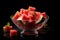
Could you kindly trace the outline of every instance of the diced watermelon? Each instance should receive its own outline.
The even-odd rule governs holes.
[[[24,15],[22,19],[24,21],[26,21],[30,23],[31,21],[32,23],[32,17],[34,16],[30,15],[26,16],[28,15]]]
[[[14,23],[19,26],[18,27],[20,27],[20,24],[23,24],[24,26],[26,26],[26,29],[30,29],[30,27],[33,28],[35,24],[36,25],[36,24],[39,24],[40,23],[43,17],[46,18],[46,15],[44,11],[43,13],[37,12],[37,11],[35,11],[36,9],[35,7],[31,7],[30,5],[29,8],[27,10],[26,9],[20,9],[20,12],[16,12],[15,15],[13,16],[13,19],[16,19],[16,20],[14,20]],[[24,28],[21,26],[21,28]],[[33,27],[31,27],[31,26],[33,26]],[[28,24],[31,23],[31,24]],[[30,26],[30,25],[32,25]]]
[[[31,22],[35,20],[35,16],[33,15],[35,15],[34,11],[29,11],[29,16],[28,14],[29,18],[30,16]]]
[[[36,20],[39,20],[41,14],[39,13],[41,12],[36,12]]]
[[[12,28],[12,26],[4,26],[3,28],[4,32],[9,32]]]
[[[46,13],[44,11],[42,14],[45,19],[46,19]]]
[[[17,19],[20,15],[19,13],[21,12],[17,11],[13,17],[13,19]]]
[[[29,14],[30,15],[34,15],[34,11],[29,11],[28,15]]]
[[[20,14],[23,14],[23,11],[26,10],[22,8],[21,10],[20,8]]]
[[[17,30],[10,30],[10,37],[17,36]]]
[[[12,28],[12,26],[8,26],[7,29],[7,30],[11,30]]]
[[[28,10],[31,11],[35,11],[37,9],[34,7],[29,6]]]
[[[27,15],[23,15],[23,16],[22,20],[27,21],[29,20],[29,17]]]
[[[36,20],[36,24],[40,22],[41,21],[43,17],[40,12],[35,12],[36,14],[36,18],[35,16]]]
[[[23,13],[24,14],[28,15],[28,10],[24,10]]]
[[[32,22],[32,19],[30,15],[29,18],[29,23]]]

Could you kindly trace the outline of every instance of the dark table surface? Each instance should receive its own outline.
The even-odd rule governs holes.
[[[23,35],[23,37],[21,37],[21,35],[19,31],[17,32],[19,32],[18,35],[19,36],[10,37],[9,34],[8,33],[4,33],[2,29],[0,31],[1,32],[0,35],[0,39],[5,40],[50,40],[55,39],[55,37],[56,33],[54,31],[48,30],[45,34],[39,33],[38,36],[34,35],[26,36],[28,35]],[[4,36],[4,34],[8,34],[7,36]]]

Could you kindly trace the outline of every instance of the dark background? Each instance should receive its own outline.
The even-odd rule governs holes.
[[[15,13],[15,12],[20,10],[20,8],[25,8],[25,9],[29,7],[30,6],[36,7],[36,10],[39,11],[43,12],[44,10],[47,14],[48,16],[49,14],[50,19],[48,21],[48,31],[46,35],[45,33],[45,36],[46,40],[48,36],[50,40],[51,39],[53,38],[55,34],[54,35],[55,31],[55,26],[54,28],[55,23],[56,22],[54,22],[56,18],[54,14],[53,12],[52,14],[51,9],[49,12],[48,8],[49,10],[49,4],[50,6],[49,1],[50,0],[35,0],[37,1],[33,0],[34,1],[30,0],[0,0],[0,36],[1,34],[0,38],[2,35],[2,28],[5,24],[6,26],[6,24],[9,20],[12,24],[10,17],[11,15]],[[51,36],[53,37],[50,37]]]

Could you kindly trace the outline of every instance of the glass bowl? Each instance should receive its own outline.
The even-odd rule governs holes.
[[[36,30],[40,30],[47,22],[49,18],[48,14],[47,17],[43,22],[39,24],[35,24],[33,27],[33,25],[29,26],[31,25],[25,26],[27,25],[22,25],[22,23],[16,20],[12,19],[12,17],[10,17],[12,21],[16,26],[17,27],[21,30],[23,30],[19,33],[25,35],[36,35],[37,34],[38,36],[38,31]],[[32,24],[33,24],[33,23],[32,22]]]

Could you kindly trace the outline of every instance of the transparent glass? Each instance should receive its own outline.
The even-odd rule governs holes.
[[[22,24],[18,21],[11,18],[13,17],[10,17],[13,23],[21,30],[23,30],[19,33],[24,34],[25,32],[29,32],[24,35],[36,35],[37,34],[38,36],[38,31],[36,30],[40,30],[47,22],[49,18],[48,14],[47,17],[42,23],[41,23],[37,25],[34,25],[36,26],[32,28],[28,30],[27,31],[28,26],[26,29],[26,26],[22,26]]]

